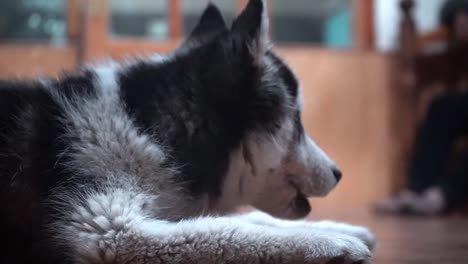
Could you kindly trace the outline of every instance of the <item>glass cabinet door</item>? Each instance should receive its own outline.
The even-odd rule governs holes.
[[[43,75],[57,75],[60,71],[74,68],[77,64],[79,59],[78,44],[77,40],[73,34],[77,32],[73,27],[79,25],[74,19],[78,18],[78,0],[0,0],[0,58],[0,78],[6,78],[23,76],[32,77]]]

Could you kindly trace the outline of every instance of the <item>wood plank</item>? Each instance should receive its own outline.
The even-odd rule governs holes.
[[[354,48],[360,49],[371,50],[374,46],[374,0],[354,0],[353,3],[353,14]]]
[[[85,1],[85,9],[83,27],[83,59],[87,62],[92,62],[101,58],[106,52],[109,32],[110,8],[109,0],[97,0],[93,1]]]
[[[80,4],[79,0],[68,0],[67,7],[67,28],[68,38],[72,40],[72,42],[78,38],[79,38],[81,29],[82,23],[80,16]]]
[[[170,39],[179,39],[182,37],[183,33],[183,24],[182,19],[181,5],[180,0],[167,0],[169,5],[168,16],[168,20],[170,31]]]

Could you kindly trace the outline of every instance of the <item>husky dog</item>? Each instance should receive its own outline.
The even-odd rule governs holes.
[[[325,196],[340,180],[341,174],[337,167],[304,132],[301,122],[301,99],[298,81],[290,69],[274,52],[268,42],[268,24],[263,0],[252,0],[228,29],[219,11],[212,3],[208,6],[194,30],[178,50],[165,57],[153,57],[122,63],[109,62],[84,68],[76,73],[63,76],[60,80],[8,81],[0,83],[0,154],[1,240],[2,244],[0,263],[318,263],[369,263],[375,239],[366,228],[330,222],[312,223],[298,220],[310,212],[307,196]],[[240,205],[251,205],[261,211],[248,214],[233,214]]]

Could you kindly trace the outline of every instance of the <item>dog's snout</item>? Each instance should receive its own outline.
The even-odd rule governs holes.
[[[342,176],[342,172],[336,167],[332,168],[332,171],[337,183],[341,180]]]

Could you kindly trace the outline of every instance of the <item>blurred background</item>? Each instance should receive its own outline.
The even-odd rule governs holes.
[[[268,0],[271,23],[271,36],[278,50],[300,76],[305,97],[304,123],[309,134],[337,161],[344,173],[343,180],[335,191],[326,198],[312,201],[316,207],[365,207],[401,189],[418,120],[424,112],[426,102],[442,84],[436,79],[421,90],[419,83],[402,82],[413,69],[412,60],[421,54],[442,52],[446,36],[440,31],[439,14],[444,0],[405,1],[395,0]],[[0,5],[0,78],[36,77],[43,75],[57,76],[64,70],[71,70],[85,63],[92,62],[108,57],[118,58],[154,52],[161,53],[173,50],[193,27],[208,1],[202,0],[1,0]],[[229,22],[246,4],[246,0],[215,0]]]
[[[324,150],[336,161],[344,173],[344,177],[336,189],[324,199],[312,199],[313,209],[320,211],[324,209],[347,213],[334,218],[372,226],[384,241],[382,247],[387,249],[378,255],[389,263],[433,263],[429,260],[438,259],[440,263],[466,263],[468,243],[468,221],[402,222],[365,216],[378,204],[385,210],[399,214],[405,203],[418,202],[429,216],[444,211],[453,197],[457,198],[457,209],[463,210],[468,194],[468,145],[465,138],[468,134],[468,98],[462,91],[468,89],[468,2],[462,0],[267,0],[270,14],[271,37],[278,51],[299,75],[304,95],[305,108],[303,119],[307,131]],[[169,52],[175,49],[193,27],[208,1],[199,0],[0,0],[0,78],[30,78],[44,76],[59,76],[63,70],[72,70],[84,64],[108,58],[123,58],[134,55]],[[214,0],[229,23],[246,4],[248,0]],[[456,168],[457,176],[438,189],[433,176],[438,177],[451,168]],[[440,250],[451,249],[454,244],[459,251],[446,254]],[[433,240],[421,241],[428,232],[432,234]],[[407,238],[411,232],[416,232],[413,240]],[[458,164],[456,157],[463,157]],[[426,246],[414,247],[422,243]]]

